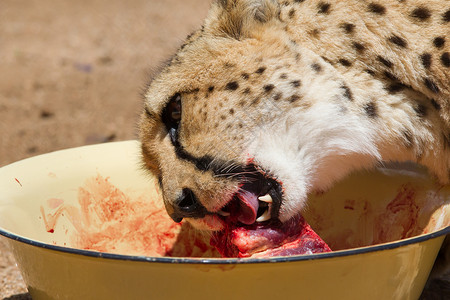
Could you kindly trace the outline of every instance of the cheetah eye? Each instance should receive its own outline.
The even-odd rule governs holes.
[[[179,124],[181,120],[181,114],[182,110],[181,101],[181,95],[178,93],[171,97],[168,103],[164,109],[162,115],[162,120],[165,125],[173,143],[176,143],[177,139],[177,132]]]

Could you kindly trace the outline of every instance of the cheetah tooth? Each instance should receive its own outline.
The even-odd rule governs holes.
[[[267,209],[260,217],[256,219],[256,222],[263,222],[269,220],[271,217],[270,213],[270,209]]]
[[[273,202],[272,197],[268,194],[266,194],[266,195],[258,197],[259,200],[264,202],[271,203]]]

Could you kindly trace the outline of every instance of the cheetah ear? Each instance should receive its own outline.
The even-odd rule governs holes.
[[[234,38],[239,40],[245,38],[251,37],[256,29],[273,19],[277,16],[279,10],[278,1],[274,0],[216,0],[213,3],[205,22],[204,30],[210,30],[211,33],[215,35]]]

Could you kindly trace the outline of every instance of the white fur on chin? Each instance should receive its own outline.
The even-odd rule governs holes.
[[[253,154],[257,164],[275,176],[282,183],[284,198],[280,211],[280,220],[285,221],[301,211],[304,206],[309,192],[327,190],[337,181],[354,170],[372,166],[381,159],[374,140],[374,130],[367,120],[350,114],[343,117],[335,117],[341,113],[338,106],[332,102],[316,103],[309,111],[304,111],[293,109],[289,112],[284,121],[269,124],[260,129],[248,152]]]

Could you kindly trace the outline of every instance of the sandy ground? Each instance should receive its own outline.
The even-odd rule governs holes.
[[[80,0],[76,1],[24,0],[0,0],[0,166],[28,157],[56,150],[90,144],[136,138],[136,125],[142,102],[141,93],[154,70],[175,51],[187,34],[200,26],[210,4],[210,0]],[[0,239],[0,299],[30,299],[25,285],[11,253],[7,248],[5,240]],[[450,295],[448,285],[445,289]]]
[[[28,157],[56,150],[90,144],[136,138],[136,124],[142,103],[141,92],[155,69],[172,54],[192,30],[199,28],[210,4],[210,0],[79,0],[75,1],[25,0],[0,0],[0,166]],[[4,240],[0,238],[0,299],[28,299],[26,287]]]

